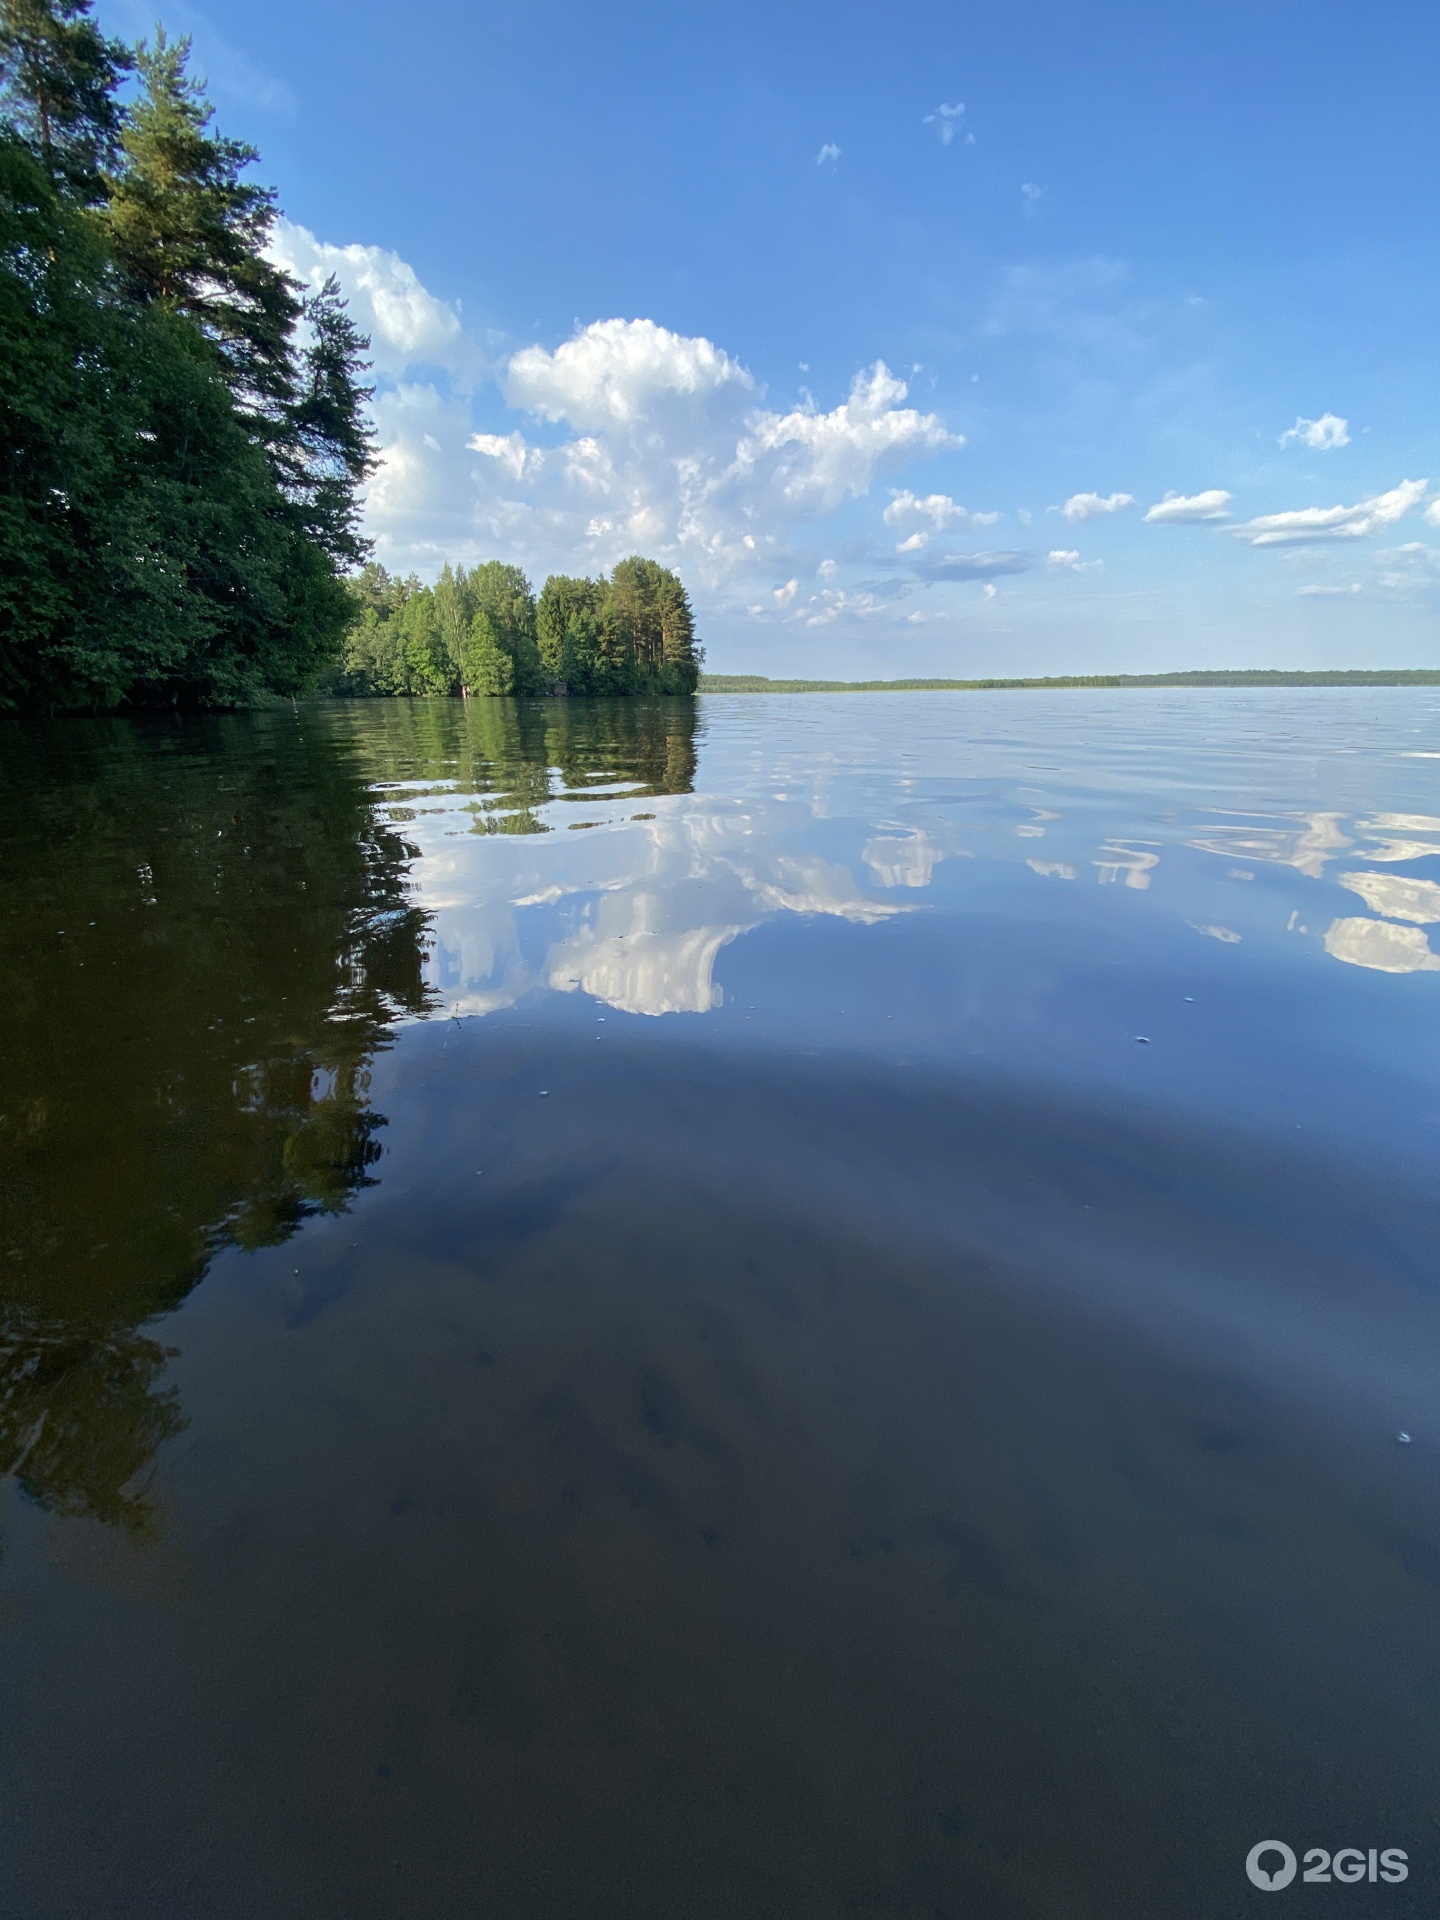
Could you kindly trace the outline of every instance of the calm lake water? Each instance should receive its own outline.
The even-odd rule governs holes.
[[[1210,1919],[1266,1907],[1244,1874],[1251,1845],[1407,1850],[1407,1882],[1290,1888],[1288,1907],[1407,1917],[1440,1910],[1440,697],[1425,691],[710,697],[688,703],[363,702],[236,718],[72,722],[0,729],[0,1154],[0,1914],[30,1916],[495,1916],[495,1920]]]

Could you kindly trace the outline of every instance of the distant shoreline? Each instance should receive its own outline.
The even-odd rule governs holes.
[[[960,679],[917,678],[863,681],[775,679],[757,675],[700,674],[698,693],[788,693],[1038,689],[1063,689],[1147,687],[1206,687],[1242,689],[1260,687],[1367,687],[1440,686],[1440,668],[1428,669],[1308,671],[1259,670],[1195,671],[1167,673]]]

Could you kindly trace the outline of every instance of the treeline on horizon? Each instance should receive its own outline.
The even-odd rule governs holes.
[[[697,691],[715,693],[987,690],[1205,686],[1239,688],[1262,686],[1376,686],[1440,685],[1440,669],[1283,670],[1279,669],[1191,670],[1166,673],[958,679],[924,678],[862,681],[779,679],[758,675],[701,674]]]
[[[358,489],[374,467],[362,338],[333,282],[309,294],[265,254],[277,213],[274,193],[245,179],[256,150],[214,133],[203,86],[188,74],[189,42],[164,36],[131,48],[99,31],[88,0],[0,0],[0,710],[248,704],[260,695],[304,692],[336,655],[354,611],[346,580],[369,553],[359,531]]]
[[[694,694],[704,651],[696,641],[690,600],[677,574],[653,561],[634,555],[618,563],[607,580],[551,575],[537,598],[521,569],[495,560],[467,569],[446,565],[433,589],[412,576],[398,579],[372,561],[350,585],[357,609],[336,667],[322,682],[323,692],[364,696],[482,696]]]

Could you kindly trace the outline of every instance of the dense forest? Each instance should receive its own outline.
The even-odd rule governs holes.
[[[163,35],[132,49],[100,33],[86,0],[0,0],[0,668],[0,708],[107,707],[122,703],[229,705],[305,688],[336,652],[353,610],[345,579],[367,555],[358,528],[358,489],[374,464],[362,382],[366,347],[332,282],[308,297],[264,252],[276,217],[274,194],[244,178],[255,150],[214,133],[202,86],[187,72],[188,44]]]
[[[637,555],[617,564],[608,580],[551,576],[536,600],[523,571],[495,560],[467,570],[447,565],[434,587],[392,577],[377,563],[368,564],[352,586],[358,607],[338,666],[324,684],[332,692],[368,695],[482,695],[695,693],[701,657],[686,589],[675,573]]]

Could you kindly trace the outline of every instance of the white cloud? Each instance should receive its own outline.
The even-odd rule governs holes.
[[[1082,522],[1099,516],[1113,514],[1134,505],[1134,497],[1128,493],[1114,492],[1107,496],[1101,496],[1095,492],[1073,494],[1060,509],[1064,517],[1071,522]]]
[[[371,337],[371,360],[381,376],[398,377],[416,366],[435,366],[465,378],[479,372],[484,356],[466,333],[455,310],[428,292],[409,265],[396,254],[380,247],[356,245],[337,246],[319,241],[307,229],[282,219],[277,222],[268,251],[271,258],[309,289],[317,289],[332,272],[339,281],[356,324]]]
[[[941,144],[948,147],[955,139],[965,112],[963,103],[942,104],[933,112],[924,117],[922,124],[934,126]]]
[[[992,582],[988,582],[983,586],[982,598],[986,601],[992,601],[998,597],[998,590]]]
[[[1237,536],[1257,547],[1363,537],[1398,520],[1425,495],[1429,482],[1405,480],[1393,489],[1350,506],[1299,509],[1259,516],[1229,529]]]
[[[536,450],[529,448],[517,430],[506,436],[487,434],[474,434],[467,443],[468,448],[497,461],[513,480],[518,481],[537,468],[544,458]]]
[[[1024,211],[1027,216],[1034,216],[1048,192],[1048,187],[1032,182],[1024,182],[1020,189]]]
[[[985,527],[997,523],[1003,516],[997,512],[973,513],[949,496],[941,493],[933,493],[922,498],[907,490],[892,490],[892,497],[881,515],[887,525],[896,528],[919,521],[921,525],[897,545],[897,552],[906,553],[922,550],[934,534],[965,526]]]
[[[1191,497],[1168,491],[1161,501],[1151,506],[1143,516],[1145,522],[1160,524],[1182,524],[1215,522],[1227,519],[1231,493],[1221,489],[1208,489]]]
[[[826,142],[821,147],[816,158],[816,166],[837,162],[841,154],[841,148],[833,142]]]
[[[754,381],[741,365],[705,338],[681,336],[649,320],[612,320],[590,323],[552,353],[538,346],[523,349],[511,359],[503,386],[509,403],[553,422],[564,421],[577,428],[603,429],[651,419],[658,407],[701,403],[725,391],[746,396],[754,392]]]
[[[1287,430],[1279,436],[1278,444],[1282,446],[1301,444],[1312,450],[1325,451],[1342,448],[1350,443],[1347,420],[1327,411],[1316,419],[1298,417],[1293,428]]]
[[[773,598],[780,607],[784,608],[789,606],[795,599],[799,588],[798,578],[791,578],[782,586],[773,590]]]
[[[387,566],[433,575],[444,561],[504,557],[535,573],[605,569],[637,547],[681,568],[700,601],[774,606],[773,583],[805,575],[791,538],[802,527],[813,540],[832,514],[908,463],[964,445],[938,414],[909,405],[906,383],[880,360],[856,374],[839,404],[772,407],[751,371],[709,338],[679,334],[647,318],[597,320],[555,347],[527,345],[496,366],[465,330],[457,308],[432,296],[406,261],[380,247],[329,245],[297,225],[277,228],[275,258],[309,286],[336,272],[359,324],[371,333],[378,391],[374,408],[382,461],[366,492],[366,526]],[[826,559],[817,569],[828,596],[814,605],[780,602],[796,618],[870,620],[898,596],[894,591],[840,590],[838,559]],[[930,533],[999,517],[970,514],[946,495],[905,495],[915,507],[908,529]],[[958,578],[990,570],[983,558],[961,561]]]
[[[1440,498],[1428,504],[1424,516],[1427,523],[1433,526],[1440,526]]]
[[[1352,581],[1345,585],[1333,584],[1308,584],[1298,589],[1299,597],[1347,597],[1362,592],[1361,582]]]
[[[1077,550],[1056,549],[1050,551],[1047,556],[1047,564],[1050,568],[1070,570],[1078,572],[1097,570],[1103,565],[1100,561],[1085,562]]]

